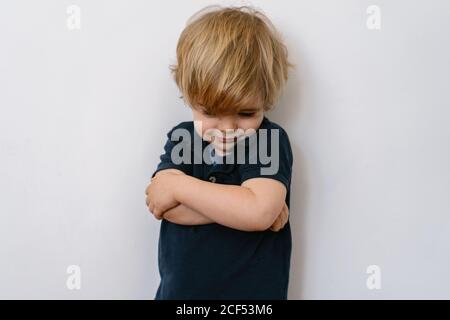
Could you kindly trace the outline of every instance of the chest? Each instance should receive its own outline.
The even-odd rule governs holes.
[[[193,172],[193,176],[202,180],[207,181],[214,183],[226,184],[237,185],[241,185],[241,177],[238,168],[238,164],[224,164],[208,165],[202,164],[200,165],[194,165]]]

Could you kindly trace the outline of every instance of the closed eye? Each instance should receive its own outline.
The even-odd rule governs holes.
[[[255,115],[255,113],[253,112],[251,113],[239,113],[240,116],[245,117],[251,117]]]
[[[213,115],[207,112],[208,111],[203,110],[202,113],[206,116],[210,117]]]

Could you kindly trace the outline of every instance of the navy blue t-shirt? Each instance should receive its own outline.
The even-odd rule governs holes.
[[[161,223],[158,250],[159,269],[161,280],[155,298],[160,299],[287,299],[291,252],[291,233],[289,221],[279,232],[267,231],[248,232],[230,228],[216,223],[190,226],[176,224],[163,219]],[[152,175],[163,169],[174,168],[196,178],[214,183],[240,185],[247,179],[260,177],[277,179],[287,187],[286,204],[290,207],[290,189],[293,159],[292,152],[288,136],[284,128],[264,117],[254,136],[256,140],[245,138],[245,164],[238,160],[237,143],[229,156],[233,157],[234,163],[230,163],[225,157],[205,152],[217,161],[209,164],[202,160],[203,151],[198,164],[197,152],[194,156],[194,138],[200,138],[202,151],[207,147],[213,150],[212,145],[202,139],[195,130],[193,121],[185,121],[172,128],[167,135],[168,139],[164,147],[164,152],[160,157],[161,161]],[[279,138],[278,161],[278,170],[273,174],[262,173],[261,168],[274,166],[257,152],[256,161],[250,161],[250,154],[254,147],[260,148],[260,129],[267,129],[267,149],[262,153],[270,158],[272,154],[272,129],[277,129]],[[171,153],[174,146],[182,142],[183,138],[172,142],[172,132],[179,128],[189,130],[191,150],[182,148],[180,155],[186,150],[191,153],[188,163],[173,163]],[[190,144],[188,139],[185,143]]]

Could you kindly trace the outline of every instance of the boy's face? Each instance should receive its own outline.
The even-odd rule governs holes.
[[[238,114],[220,115],[211,116],[207,114],[202,107],[192,108],[195,128],[196,131],[204,140],[212,143],[216,152],[220,155],[224,155],[231,151],[236,143],[243,138],[252,132],[247,129],[258,129],[263,119],[264,115],[262,106],[254,105],[241,109]]]

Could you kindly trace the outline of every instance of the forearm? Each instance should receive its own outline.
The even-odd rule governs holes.
[[[265,229],[261,214],[262,209],[255,194],[249,188],[233,185],[218,184],[204,181],[190,176],[185,175],[180,177],[174,191],[177,201],[207,217],[219,224],[232,228],[244,231],[259,231]]]
[[[196,211],[188,207],[183,204],[180,204],[175,207],[167,211],[163,215],[164,219],[176,224],[185,225],[201,225],[208,224],[216,222],[215,221]]]

